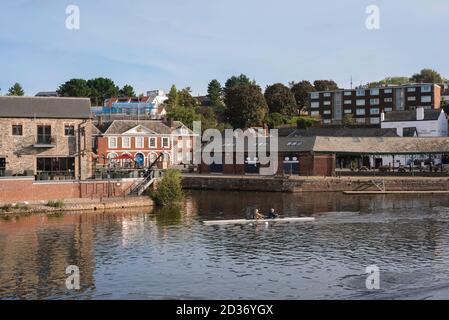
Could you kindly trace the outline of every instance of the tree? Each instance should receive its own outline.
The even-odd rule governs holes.
[[[193,108],[188,108],[181,106],[175,106],[177,107],[172,107],[168,110],[167,115],[168,118],[172,118],[172,119],[180,121],[185,124],[185,125],[191,129],[193,129],[193,121],[200,121],[201,119],[201,115],[197,113],[195,109]]]
[[[227,114],[230,124],[235,128],[240,128],[244,129],[255,126],[262,126],[268,113],[268,107],[264,97],[259,86],[254,84],[246,84],[244,85],[234,85],[226,90],[225,101],[227,108]]]
[[[345,114],[343,118],[342,122],[344,126],[350,126],[355,124],[355,120],[352,114]]]
[[[199,101],[191,95],[191,91],[190,87],[187,87],[178,92],[178,106],[186,108],[191,108],[196,109],[199,105]]]
[[[213,79],[208,85],[207,93],[209,93],[207,95],[211,103],[211,106],[215,107],[220,106],[223,104],[223,90],[219,81],[215,79]]]
[[[417,83],[440,83],[444,82],[444,80],[440,74],[436,71],[431,69],[423,69],[418,73],[413,75],[410,79],[410,81]]]
[[[284,124],[285,123],[285,119],[283,115],[279,113],[275,112],[274,113],[270,113],[267,117],[266,122],[270,129],[271,128],[277,128]]]
[[[317,121],[316,119],[312,117],[305,116],[303,117],[299,117],[296,122],[297,128],[302,129],[306,129],[310,127]]]
[[[315,80],[314,82],[314,86],[316,91],[326,91],[337,90],[338,88],[338,86],[335,81],[331,80]]]
[[[19,83],[15,83],[10,89],[9,87],[8,94],[6,95],[11,96],[22,96],[24,95],[24,91],[22,87]]]
[[[292,93],[288,87],[280,83],[276,83],[267,87],[264,94],[265,99],[269,109],[269,113],[279,113],[285,116],[294,116],[297,112],[297,108],[295,99]]]
[[[184,194],[182,188],[182,176],[179,170],[172,169],[164,170],[163,178],[157,185],[156,191],[152,195],[157,205],[162,206],[175,206],[179,204],[184,198]]]
[[[97,105],[103,105],[106,98],[117,97],[119,93],[119,89],[111,79],[107,78],[100,77],[93,79],[87,81],[87,84],[90,89],[90,96],[92,104]]]
[[[291,92],[293,93],[297,106],[300,111],[305,107],[309,106],[309,93],[315,91],[315,87],[308,81],[304,80],[297,83],[293,83],[292,87],[291,88]]]
[[[255,84],[255,82],[250,80],[246,75],[242,74],[238,75],[240,76],[233,76],[226,81],[224,89],[223,89],[225,94],[232,88],[235,86]]]
[[[90,95],[90,89],[88,85],[87,86],[87,81],[83,79],[72,79],[59,86],[58,90],[57,91],[60,96],[67,97],[89,97]]]
[[[133,88],[131,85],[124,85],[122,89],[119,90],[119,95],[122,97],[134,97],[136,96]]]
[[[372,88],[390,85],[402,85],[406,84],[410,82],[410,78],[402,76],[395,76],[393,77],[387,77],[382,80],[369,83],[368,86],[368,87]]]
[[[173,84],[167,96],[168,98],[168,100],[164,103],[168,106],[169,110],[170,108],[174,108],[178,106],[179,99],[178,95],[178,91],[175,85]]]

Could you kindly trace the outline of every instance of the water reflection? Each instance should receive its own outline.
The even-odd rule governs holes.
[[[448,196],[412,195],[346,196],[332,193],[307,193],[299,194],[192,191],[183,207],[150,211],[144,209],[55,215],[8,216],[0,219],[0,298],[18,299],[51,298],[109,299],[114,298],[258,298],[262,299],[315,298],[373,298],[444,297],[449,280],[446,271],[449,264],[448,254],[449,246],[449,200]],[[201,220],[242,218],[246,211],[256,207],[265,212],[271,207],[286,216],[316,216],[316,222],[295,224],[204,226]],[[382,286],[379,292],[367,292],[364,287],[364,267],[376,263],[382,270]],[[81,272],[81,291],[68,291],[65,286],[65,270],[68,265],[78,265]]]

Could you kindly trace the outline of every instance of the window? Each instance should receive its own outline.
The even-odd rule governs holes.
[[[311,99],[319,99],[319,93],[317,92],[312,92],[310,95]]]
[[[149,147],[152,148],[156,148],[156,138],[154,137],[150,137],[149,140]]]
[[[163,137],[162,140],[162,147],[165,148],[169,148],[169,138],[167,137]]]
[[[392,110],[392,108],[390,107],[385,107],[384,110],[384,112],[391,112]]]
[[[331,105],[331,102],[329,101],[325,101],[324,100],[323,105]]]
[[[359,106],[364,106],[365,104],[365,100],[363,99],[360,99],[356,100],[356,105]]]
[[[329,92],[325,92],[323,95],[323,97],[331,97],[331,93]]]
[[[108,147],[111,148],[117,148],[117,137],[109,137],[108,140]]]
[[[379,124],[380,122],[380,118],[376,117],[372,117],[374,118],[370,118],[370,123],[373,124]]]
[[[406,99],[409,101],[416,101],[416,97],[414,96],[410,96]]]
[[[356,115],[365,115],[365,109],[356,109]]]
[[[431,102],[431,96],[422,96],[421,98],[421,102],[423,103],[427,103]]]
[[[23,132],[23,128],[22,125],[12,125],[12,135],[21,136],[22,136]]]
[[[370,114],[372,115],[379,114],[380,111],[379,108],[371,108],[370,110]]]
[[[331,114],[331,111],[329,110],[325,110],[324,109],[323,114]]]
[[[144,147],[143,138],[144,137],[135,137],[136,148],[141,149]]]
[[[319,116],[320,115],[319,111],[311,111],[310,114],[312,116]]]
[[[311,102],[311,108],[319,108],[319,102]]]
[[[356,96],[365,96],[365,89],[357,89],[356,92]]]
[[[352,110],[350,109],[345,109],[344,112],[346,114],[351,114],[352,112]]]
[[[361,124],[365,124],[366,121],[365,118],[356,118],[356,123]]]
[[[344,96],[351,96],[352,94],[352,92],[350,91],[344,91]]]
[[[75,134],[75,129],[74,125],[65,125],[64,128],[64,135],[67,136],[74,136]]]
[[[414,87],[409,87],[408,89],[407,87],[407,92],[415,92],[416,90],[416,88]]]
[[[373,105],[378,105],[379,103],[379,99],[377,98],[373,98],[375,99],[370,99],[370,104]]]
[[[392,98],[386,98],[385,97],[384,102],[392,102],[393,101]]]
[[[384,94],[391,94],[392,93],[392,89],[384,89]]]
[[[430,85],[424,85],[422,86],[421,87],[421,92],[431,92],[432,90],[432,86]]]
[[[329,119],[323,119],[323,123],[326,124],[330,124],[331,122],[331,120]]]
[[[371,95],[379,95],[379,89],[371,89],[370,92]]]
[[[37,128],[37,142],[39,143],[43,143],[47,144],[51,143],[51,126],[45,125],[38,125]]]
[[[344,104],[351,104],[352,102],[352,100],[344,100]]]
[[[75,162],[73,157],[48,158],[38,157],[36,160],[37,164],[36,168],[38,172],[56,173],[65,174],[72,176],[74,175],[74,170]]]
[[[130,148],[131,146],[131,137],[124,137],[120,138],[122,139],[122,148]]]

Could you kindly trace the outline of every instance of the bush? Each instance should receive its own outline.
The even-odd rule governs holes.
[[[4,204],[1,208],[0,206],[0,210],[4,211],[5,212],[10,212],[12,208],[12,205],[10,204]]]
[[[296,123],[298,128],[301,129],[306,129],[313,125],[316,121],[316,119],[312,117],[307,117],[303,116],[296,119]]]
[[[152,196],[154,200],[158,206],[170,206],[177,205],[184,199],[184,194],[182,188],[182,178],[181,174],[179,170],[172,169],[164,170],[164,174],[161,181],[157,183],[156,188]]]
[[[64,203],[63,200],[60,200],[54,201],[51,200],[47,202],[47,206],[49,207],[58,208],[62,208],[64,207]]]

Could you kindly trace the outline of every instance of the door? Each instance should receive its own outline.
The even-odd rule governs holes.
[[[4,176],[5,171],[6,167],[6,158],[2,157],[0,157],[0,176]]]

